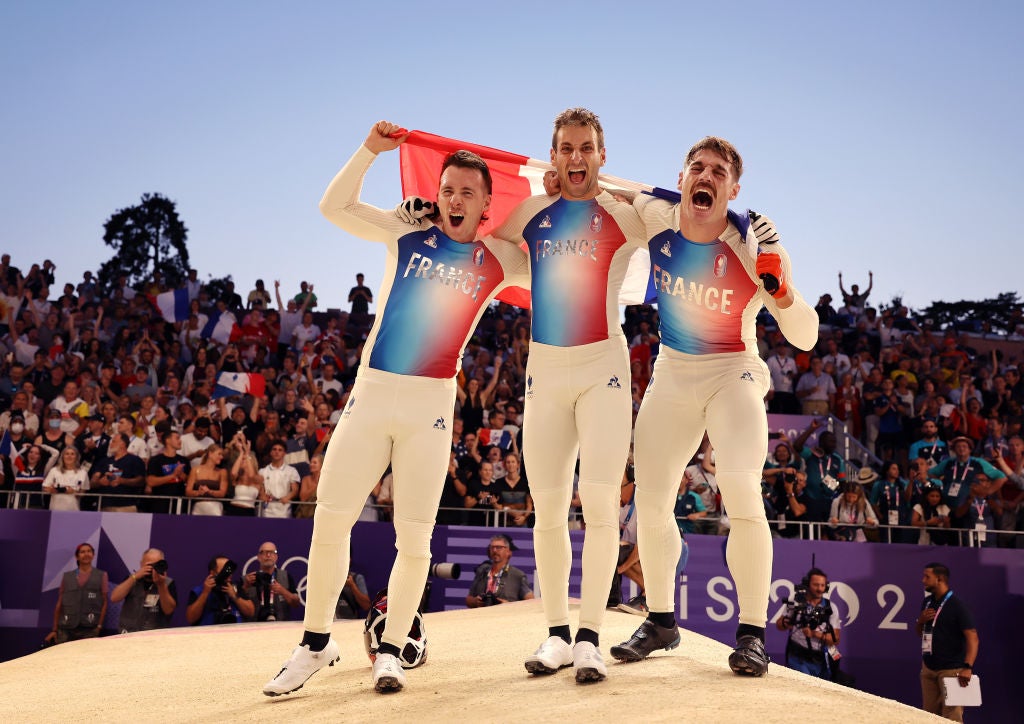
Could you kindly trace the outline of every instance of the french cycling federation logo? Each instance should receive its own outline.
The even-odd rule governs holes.
[[[592,215],[590,222],[590,230],[595,233],[597,233],[601,231],[603,224],[603,219],[601,214],[596,213]]]
[[[663,244],[660,250],[661,254],[667,257],[671,258],[672,254],[671,253],[670,243],[667,239]]]
[[[476,266],[482,266],[484,263],[484,250],[482,246],[475,248],[473,255],[473,261]]]
[[[534,394],[533,385],[533,380],[532,375],[529,375],[527,379],[526,396],[528,398],[533,398]]]
[[[549,215],[545,215],[543,219],[539,224],[539,228],[543,229],[547,229],[552,227],[551,221]]]
[[[751,381],[749,382],[754,382],[754,379],[752,375],[749,371],[745,371],[740,375],[740,380]]]
[[[424,244],[432,248],[437,248],[436,237],[436,233],[424,240]]]
[[[343,417],[348,417],[350,414],[355,402],[355,396],[350,396],[347,404],[343,413]]]
[[[617,389],[621,389],[621,385],[618,376],[613,375],[608,382],[607,387]]]
[[[439,416],[433,425],[433,429],[445,430],[447,429],[445,423],[444,418]]]

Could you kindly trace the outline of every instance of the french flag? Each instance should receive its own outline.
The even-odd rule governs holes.
[[[190,313],[189,299],[187,289],[177,289],[148,297],[167,322],[174,323],[188,320]]]
[[[498,430],[485,428],[478,431],[478,444],[485,446],[495,446],[507,450],[512,448],[512,437],[510,432],[506,430]]]
[[[221,313],[215,309],[211,314],[207,323],[200,333],[200,338],[212,339],[222,345],[237,341],[242,336],[240,328],[234,315],[230,312]]]
[[[480,235],[485,235],[501,224],[516,205],[531,195],[544,194],[543,175],[554,167],[548,162],[506,151],[414,130],[400,147],[400,166],[403,198],[413,195],[435,201],[443,161],[450,153],[462,149],[478,154],[487,162],[493,180],[493,193],[487,220],[481,226]],[[648,297],[650,259],[646,248],[635,252],[631,258],[619,299],[620,305],[642,304]],[[678,192],[634,182],[602,173],[599,178],[603,187],[643,192],[676,203],[681,198]],[[511,286],[499,293],[498,299],[523,308],[530,306],[529,290]]]
[[[265,393],[265,379],[262,374],[250,373],[221,372],[218,376],[212,396],[212,400],[248,394],[261,399]]]
[[[19,472],[23,472],[25,468],[24,460],[23,462],[18,451],[14,449],[13,443],[7,430],[5,430],[0,438],[0,455],[6,456],[10,459],[13,469]]]

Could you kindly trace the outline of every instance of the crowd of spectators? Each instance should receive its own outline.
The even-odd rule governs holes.
[[[0,430],[4,431],[2,503],[26,507],[297,517],[312,515],[324,447],[346,405],[373,318],[368,309],[373,295],[359,274],[349,296],[351,311],[320,311],[312,285],[304,281],[294,295],[258,280],[244,299],[230,282],[216,299],[192,271],[184,285],[191,309],[187,321],[167,322],[152,300],[168,290],[160,275],[133,288],[122,281],[112,294],[100,295],[91,271],[54,298],[56,267],[49,259],[22,273],[5,253],[0,261]],[[772,389],[766,401],[769,412],[809,416],[808,435],[772,442],[764,480],[765,504],[780,536],[806,529],[785,523],[819,522],[839,538],[939,542],[947,539],[910,526],[1003,529],[1019,529],[1024,467],[1024,387],[1014,354],[998,349],[979,354],[966,333],[936,329],[903,307],[876,309],[867,303],[872,287],[843,289],[843,304],[836,310],[828,293],[819,298],[820,338],[811,353],[793,351],[766,312],[757,325],[757,344],[771,374]],[[464,354],[450,426],[453,450],[438,521],[451,524],[530,526],[534,517],[528,470],[521,457],[522,418],[530,335],[528,311],[498,302],[487,310]],[[659,349],[657,308],[640,304],[626,308],[623,329],[629,344],[634,415],[639,408]],[[713,451],[705,443],[685,474],[680,495],[692,489],[704,511],[690,511],[696,532],[727,533],[728,521],[716,492]],[[216,380],[223,373],[257,373],[265,380],[265,394],[215,398]],[[390,470],[367,500],[364,520],[390,516]],[[858,459],[842,459],[834,449],[837,430],[863,444]],[[941,522],[928,492],[938,486],[948,521]],[[856,519],[844,526],[847,496],[855,497]],[[968,445],[959,465],[946,462]],[[900,533],[878,530],[890,525],[908,527]],[[990,531],[985,544],[1001,540]]]

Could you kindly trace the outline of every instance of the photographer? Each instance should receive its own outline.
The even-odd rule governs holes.
[[[275,621],[288,620],[291,607],[300,606],[300,598],[296,592],[296,587],[287,572],[277,567],[278,555],[277,546],[272,542],[268,541],[261,544],[258,551],[259,570],[247,574],[242,578],[241,589],[242,596],[253,603],[255,610],[255,621]]]
[[[124,600],[120,615],[118,630],[123,633],[171,627],[171,619],[177,604],[176,583],[167,574],[168,566],[163,552],[158,549],[150,548],[143,553],[139,568],[111,591],[110,599],[113,604]]]
[[[60,585],[58,598],[54,613],[53,628],[44,640],[50,643],[61,643],[99,636],[107,613],[109,580],[106,572],[92,566],[96,552],[91,544],[84,542],[77,546],[75,551],[76,569],[64,573]]]
[[[475,576],[466,598],[466,605],[471,608],[490,606],[512,601],[526,600],[534,598],[525,573],[509,563],[513,552],[516,548],[510,537],[502,534],[491,536],[488,548],[488,561],[476,567]]]
[[[776,626],[780,631],[790,631],[786,647],[786,665],[790,668],[820,678],[832,680],[838,667],[839,653],[837,647],[840,636],[838,614],[824,595],[828,587],[827,575],[819,568],[812,568],[797,587],[793,600],[787,602],[786,613],[777,619]]]
[[[231,581],[231,576],[237,568],[237,564],[225,556],[216,556],[208,562],[208,574],[202,585],[195,587],[190,591],[188,605],[186,611],[186,620],[189,625],[205,625],[240,622],[243,616],[248,619],[255,618],[256,608],[252,601],[239,596],[236,585]]]

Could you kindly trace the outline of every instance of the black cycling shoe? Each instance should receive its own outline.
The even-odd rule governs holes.
[[[770,659],[765,650],[763,642],[757,636],[745,635],[738,638],[736,647],[729,657],[730,667],[736,674],[759,677],[765,675]]]
[[[645,620],[638,629],[634,632],[629,640],[611,648],[610,653],[615,659],[626,662],[640,661],[645,658],[651,653],[658,650],[670,650],[676,648],[679,644],[681,639],[678,628],[674,626],[670,628],[661,626],[650,620]]]

